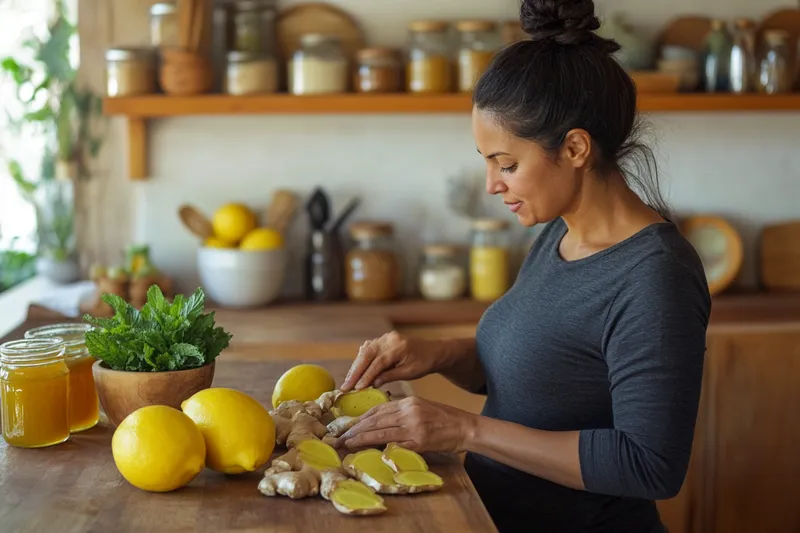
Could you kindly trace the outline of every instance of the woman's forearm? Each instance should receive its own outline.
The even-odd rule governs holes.
[[[477,392],[484,388],[486,382],[484,370],[478,356],[475,339],[476,338],[451,339],[439,341],[439,362],[436,371],[453,383],[461,388],[471,392]]]
[[[524,472],[574,489],[585,490],[581,472],[578,431],[555,432],[532,429],[518,424],[475,415],[475,419],[466,437],[465,447],[467,451],[479,454]]]

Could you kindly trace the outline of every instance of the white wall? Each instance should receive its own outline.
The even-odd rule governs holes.
[[[193,282],[195,241],[179,225],[176,210],[181,202],[193,202],[209,213],[224,201],[244,201],[258,208],[265,206],[274,187],[288,187],[304,194],[320,183],[332,194],[338,210],[352,194],[362,194],[364,202],[358,215],[396,220],[404,245],[412,251],[420,239],[464,239],[468,231],[464,222],[452,216],[446,206],[445,178],[464,170],[480,175],[484,168],[471,137],[469,117],[465,116],[293,116],[197,117],[154,121],[151,126],[151,181],[120,188],[118,194],[131,195],[134,238],[151,244],[155,261],[167,271]],[[746,235],[748,258],[741,282],[747,285],[754,283],[754,239],[763,224],[800,215],[800,114],[671,114],[650,116],[656,131],[665,194],[679,213],[710,212],[728,216]],[[336,2],[362,20],[370,43],[399,46],[405,41],[405,22],[413,18],[514,17],[518,0],[410,0],[402,2],[372,2],[349,0]],[[785,3],[775,0],[752,2],[745,0],[680,0],[661,7],[651,2],[605,0],[601,9],[626,11],[632,21],[652,31],[677,12],[700,13],[731,18],[739,16],[759,17]],[[294,250],[304,247],[305,215],[301,214],[292,236]],[[300,279],[292,279],[288,291],[298,290]],[[122,122],[116,120],[116,135],[123,135]]]

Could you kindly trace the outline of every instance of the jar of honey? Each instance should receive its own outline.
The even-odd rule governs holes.
[[[446,22],[438,21],[414,21],[409,27],[410,41],[406,74],[406,83],[408,92],[421,94],[446,93],[450,92],[452,87],[451,50],[449,34],[450,25]]]
[[[74,323],[62,323],[35,328],[27,331],[24,336],[28,339],[34,339],[50,337],[58,337],[63,339],[65,351],[64,360],[69,372],[70,398],[69,396],[70,428],[72,433],[88,429],[96,425],[99,419],[99,402],[92,371],[92,367],[95,360],[90,354],[85,344],[84,335],[92,327],[88,324]]]
[[[69,370],[64,360],[65,348],[61,338],[40,338],[10,341],[0,346],[0,411],[2,415],[2,432],[4,440],[11,446],[30,448],[46,447],[64,442],[70,437],[69,405]]]
[[[458,51],[457,75],[459,92],[472,92],[474,87],[493,59],[500,42],[496,25],[493,21],[475,20],[465,20],[457,23],[456,27],[460,35]]]
[[[480,301],[493,301],[502,296],[510,287],[509,259],[510,255],[510,238],[507,230],[509,225],[507,221],[496,219],[477,219],[472,222],[472,232],[470,254],[470,287],[473,299]]]
[[[358,222],[350,225],[350,233],[355,245],[347,253],[345,264],[345,287],[347,296],[351,301],[374,302],[392,300],[398,296],[400,285],[400,267],[398,257],[394,246],[393,225],[383,222]]]

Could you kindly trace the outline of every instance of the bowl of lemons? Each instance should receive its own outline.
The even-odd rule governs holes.
[[[224,307],[239,308],[263,306],[273,301],[280,295],[285,278],[288,256],[281,231],[271,227],[259,226],[257,218],[253,211],[243,204],[231,203],[218,208],[211,220],[214,235],[207,237],[198,252],[198,269],[201,283],[209,296],[214,302]]]

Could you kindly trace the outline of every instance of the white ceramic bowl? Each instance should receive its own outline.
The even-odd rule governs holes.
[[[245,251],[241,250],[201,247],[198,252],[198,269],[201,283],[209,298],[221,306],[236,308],[254,307],[268,304],[279,296],[284,283],[288,254],[286,248],[269,251]]]

